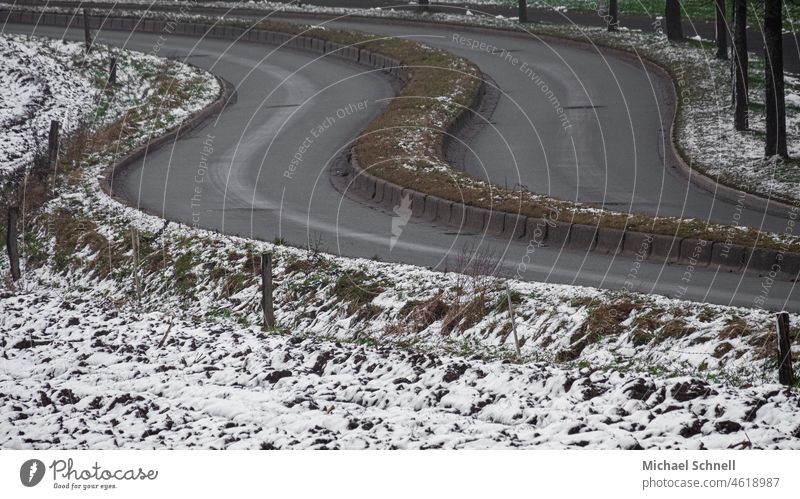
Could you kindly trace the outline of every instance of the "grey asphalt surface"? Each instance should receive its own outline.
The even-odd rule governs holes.
[[[794,284],[703,268],[635,262],[630,257],[614,257],[543,247],[531,251],[524,242],[509,242],[409,220],[393,248],[390,244],[393,212],[363,205],[339,194],[328,181],[331,161],[377,114],[393,90],[387,78],[350,63],[290,50],[238,43],[167,36],[159,55],[171,55],[210,70],[237,86],[238,101],[215,120],[188,136],[149,154],[143,162],[115,180],[114,190],[140,206],[170,219],[231,234],[268,240],[279,237],[293,244],[317,243],[332,253],[416,264],[452,271],[461,253],[491,255],[500,260],[505,273],[513,276],[521,260],[527,262],[522,279],[632,290],[723,304],[753,306],[759,298],[771,309],[800,310],[794,295]],[[664,131],[672,112],[663,96],[664,82],[634,61],[605,56],[568,44],[526,40],[499,33],[458,33],[490,44],[518,59],[516,65],[493,53],[469,49],[454,42],[452,28],[340,21],[336,26],[416,38],[470,58],[497,83],[502,96],[488,126],[482,128],[469,144],[475,154],[467,154],[467,169],[501,184],[525,184],[532,190],[620,210],[684,216],[730,223],[737,207],[718,201],[673,172]],[[145,51],[152,47],[157,36],[100,31],[99,40]],[[571,127],[565,131],[549,97],[523,72],[522,62],[539,74],[565,109]],[[745,209],[741,223],[783,232],[787,222]],[[286,173],[293,156],[302,149],[302,161],[291,175]],[[202,167],[203,144],[209,137],[214,150]],[[337,116],[337,112],[365,100],[366,108]],[[60,37],[63,30],[39,27],[35,33]],[[330,123],[317,138],[310,129]],[[31,32],[31,26],[12,26],[13,31]],[[79,39],[83,34],[70,31],[68,37]]]

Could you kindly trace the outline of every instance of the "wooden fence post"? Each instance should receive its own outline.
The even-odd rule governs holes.
[[[85,49],[87,53],[90,52],[92,45],[92,38],[89,26],[89,22],[87,10],[84,7],[83,12],[84,35],[85,41]]]
[[[266,331],[274,327],[275,322],[274,317],[272,285],[272,261],[271,254],[267,253],[262,253],[261,258],[262,297],[262,306],[264,319],[263,330]]]
[[[515,321],[515,317],[511,295],[510,287],[506,282],[507,297],[510,317],[514,342],[515,349],[517,357],[521,359],[521,351],[518,338]]]
[[[10,262],[11,275],[13,280],[18,280],[21,276],[19,261],[17,226],[17,222],[19,210],[17,206],[8,206],[7,222],[6,241],[7,251]]]
[[[784,385],[792,385],[794,382],[794,378],[791,355],[791,345],[789,333],[790,327],[788,312],[781,312],[777,314],[778,350],[778,366],[779,382]]]
[[[58,155],[59,147],[60,122],[56,120],[51,120],[49,133],[48,136],[48,168],[52,171],[55,167]]]
[[[117,57],[111,57],[109,67],[108,87],[112,87],[112,86],[116,85],[117,75]]]
[[[136,294],[137,300],[137,304],[141,305],[141,297],[142,293],[141,282],[139,272],[139,256],[140,248],[138,231],[133,227],[131,230],[131,238],[133,258],[133,263],[134,269],[133,269]]]

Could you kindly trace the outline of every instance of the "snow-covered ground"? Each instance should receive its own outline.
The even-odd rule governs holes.
[[[86,109],[90,109],[99,89],[93,85],[82,65],[84,50],[81,44],[41,39],[34,45],[27,36],[3,35],[0,39],[0,58],[3,62],[3,69],[0,73],[0,87],[3,93],[0,105],[0,176],[10,173],[30,163],[36,146],[46,146],[51,119],[61,121],[67,130],[72,129]]]
[[[661,379],[648,375],[589,369],[567,369],[536,363],[521,365],[382,347],[354,346],[297,334],[264,334],[256,328],[177,320],[162,313],[136,314],[89,302],[64,301],[58,293],[40,292],[2,296],[3,357],[0,361],[0,448],[487,448],[510,447],[565,448],[800,448],[797,394],[772,384],[743,390],[685,377]]]

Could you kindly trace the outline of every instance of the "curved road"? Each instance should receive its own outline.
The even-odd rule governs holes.
[[[227,233],[268,240],[278,237],[295,244],[320,243],[326,250],[348,256],[373,257],[443,269],[454,268],[461,252],[474,251],[499,257],[510,275],[528,251],[524,243],[503,241],[478,234],[465,234],[410,220],[392,246],[392,214],[342,197],[329,182],[329,168],[343,149],[375,117],[394,90],[387,77],[344,61],[286,49],[167,35],[159,54],[183,58],[220,76],[237,86],[238,101],[214,120],[187,137],[154,152],[116,181],[113,188],[144,208],[171,219]],[[524,184],[531,190],[626,211],[683,216],[730,223],[737,214],[736,206],[718,201],[674,172],[665,133],[672,111],[664,97],[668,83],[633,60],[608,56],[568,43],[549,43],[495,32],[458,30],[448,27],[399,25],[388,22],[340,22],[335,27],[371,31],[389,36],[408,36],[472,59],[497,85],[500,98],[489,122],[471,140],[466,169],[501,184]],[[542,247],[526,255],[532,259],[522,277],[531,280],[577,284],[660,294],[716,303],[752,306],[759,297],[772,309],[800,310],[791,282],[768,282],[757,276],[727,273],[708,268],[690,269],[681,265],[634,264],[632,259]],[[145,51],[151,50],[158,36],[100,31],[99,40]],[[740,222],[782,232],[786,221],[745,209]],[[37,27],[36,34],[62,37],[64,29]],[[466,38],[492,49],[476,50],[464,45]],[[31,26],[7,26],[7,30],[31,32]],[[69,30],[65,36],[79,39],[83,34]],[[553,99],[566,111],[558,115]]]

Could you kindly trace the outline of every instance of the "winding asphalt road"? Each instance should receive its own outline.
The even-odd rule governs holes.
[[[174,220],[231,234],[268,240],[280,238],[294,244],[321,243],[326,250],[348,256],[372,257],[452,270],[460,252],[475,251],[496,256],[510,275],[526,255],[531,259],[521,278],[655,293],[714,303],[753,306],[761,298],[768,308],[800,311],[792,282],[769,282],[758,276],[676,265],[634,264],[632,259],[542,247],[531,253],[524,243],[504,241],[477,234],[461,233],[412,220],[405,224],[395,245],[390,244],[393,213],[361,204],[341,195],[330,183],[328,170],[352,139],[376,116],[393,92],[392,83],[383,75],[344,61],[291,50],[249,44],[166,36],[158,54],[181,58],[215,73],[236,86],[238,101],[208,124],[185,137],[152,153],[114,182],[114,190],[141,207]],[[674,172],[667,132],[672,112],[666,90],[669,83],[634,60],[596,52],[574,44],[522,38],[499,32],[458,30],[445,26],[339,21],[335,26],[413,38],[470,58],[496,83],[500,98],[488,124],[471,139],[464,166],[472,173],[502,184],[524,184],[531,190],[619,210],[683,216],[728,223],[738,216],[736,206],[718,201]],[[155,45],[158,36],[100,30],[99,40],[147,52]],[[783,232],[787,221],[746,209],[740,213],[742,224]],[[555,112],[552,97],[540,87],[545,84],[566,111],[566,119]],[[36,34],[61,37],[64,29],[37,27]],[[477,40],[495,50],[476,50],[464,45],[463,39]],[[7,26],[7,31],[31,32],[31,26]],[[83,34],[69,30],[66,37],[79,39]]]

